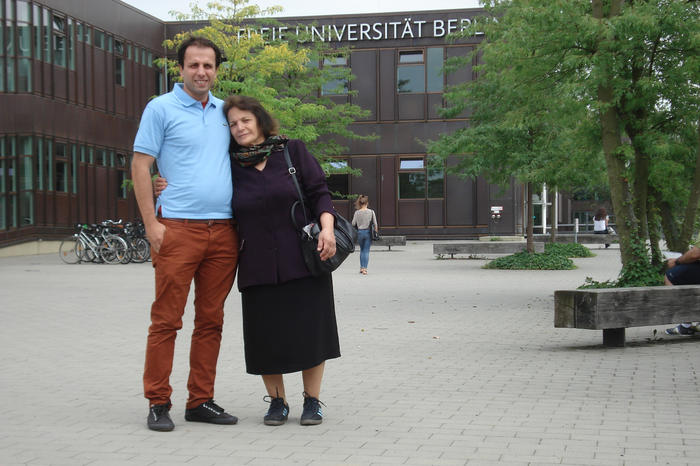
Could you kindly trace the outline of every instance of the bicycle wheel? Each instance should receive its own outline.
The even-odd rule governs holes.
[[[127,264],[132,261],[134,253],[131,247],[129,247],[129,243],[125,240],[127,247],[124,256],[120,261],[121,264]]]
[[[135,238],[131,243],[131,247],[132,255],[131,260],[136,263],[142,263],[148,260],[150,256],[150,245],[145,238]]]
[[[104,240],[100,246],[99,251],[100,256],[104,262],[111,264],[118,264],[122,262],[127,254],[128,246],[124,239],[115,235],[111,235],[104,238]]]
[[[74,236],[64,239],[61,243],[59,249],[59,256],[64,263],[71,264],[75,264],[80,262],[80,257],[78,252],[78,248],[79,240]]]
[[[76,251],[80,261],[87,262],[91,262],[95,260],[95,254],[81,237],[76,244]]]

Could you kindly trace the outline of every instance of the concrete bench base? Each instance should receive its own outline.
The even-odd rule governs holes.
[[[615,234],[604,234],[580,233],[576,235],[569,233],[561,233],[556,235],[556,242],[559,243],[575,243],[574,242],[582,244],[610,244],[618,242],[618,236]],[[535,234],[533,236],[536,242],[538,241],[547,242],[551,242],[551,236],[548,234]]]
[[[527,246],[525,242],[515,242],[511,241],[499,242],[495,241],[491,242],[477,241],[464,243],[447,243],[443,244],[437,243],[433,245],[433,253],[439,255],[450,254],[452,259],[457,254],[465,254],[470,256],[504,254],[512,254],[526,250]],[[534,242],[535,252],[544,252],[544,243],[540,242]]]
[[[376,241],[372,241],[372,246],[387,246],[390,252],[392,246],[406,246],[406,236],[381,236],[381,239]]]
[[[554,318],[554,326],[558,328],[570,328],[603,330],[603,342],[605,346],[625,346],[625,328],[696,321],[700,318],[700,310],[697,304],[700,300],[700,285],[684,285],[678,286],[641,287],[575,290],[557,290],[554,294],[555,313]]]

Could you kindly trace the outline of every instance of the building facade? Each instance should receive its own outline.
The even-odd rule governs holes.
[[[56,238],[71,232],[77,222],[91,223],[110,218],[134,219],[139,216],[133,196],[122,183],[128,177],[133,142],[142,110],[150,97],[166,92],[170,84],[165,72],[154,65],[154,59],[170,53],[162,48],[163,41],[182,31],[197,28],[197,23],[163,22],[117,0],[0,0],[2,27],[0,47],[0,246],[38,238]],[[468,112],[455,119],[442,119],[438,113],[446,86],[475,78],[471,65],[446,76],[442,70],[446,58],[470,55],[481,36],[455,43],[446,41],[446,35],[468,24],[482,9],[460,10],[282,19],[286,26],[265,27],[255,32],[283,39],[299,30],[308,31],[312,39],[352,49],[348,58],[324,60],[320,66],[348,66],[357,78],[347,83],[335,83],[318,90],[339,102],[351,102],[369,110],[369,117],[353,124],[354,132],[379,136],[373,141],[348,141],[349,151],[338,160],[362,171],[362,176],[334,175],[328,180],[333,189],[345,194],[368,194],[384,234],[399,234],[414,238],[472,238],[489,234],[521,234],[523,230],[523,188],[514,182],[506,189],[488,184],[482,179],[462,179],[429,166],[424,142],[469,124]],[[348,215],[353,214],[349,200],[336,199],[336,209]]]

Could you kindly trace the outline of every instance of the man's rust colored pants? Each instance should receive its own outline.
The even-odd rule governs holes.
[[[144,393],[151,405],[169,404],[172,390],[169,380],[172,368],[176,334],[182,327],[182,319],[192,280],[195,286],[195,318],[190,351],[190,370],[188,382],[189,395],[186,408],[191,409],[208,400],[213,398],[216,369],[221,339],[224,316],[224,302],[233,285],[238,257],[238,234],[231,221],[219,221],[210,224],[197,221],[158,219],[167,229],[159,252],[151,254],[155,273],[155,300],[151,308],[151,323],[148,334],[144,375]]]

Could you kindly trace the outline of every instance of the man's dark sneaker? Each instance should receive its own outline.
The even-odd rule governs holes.
[[[163,431],[161,432],[172,431],[174,428],[174,424],[169,415],[170,404],[163,404],[161,405],[154,405],[150,407],[147,422],[148,428],[155,431]]]
[[[215,404],[213,399],[203,403],[196,407],[191,409],[187,409],[185,415],[185,420],[193,422],[202,422],[216,424],[236,424],[238,420],[237,417],[226,413],[223,408]]]
[[[685,327],[682,323],[677,326],[672,328],[665,329],[665,333],[669,335],[694,335],[696,332],[696,326],[691,325],[690,327]]]
[[[289,413],[289,406],[284,401],[283,397],[277,397],[273,398],[268,395],[264,397],[264,401],[269,402],[270,406],[267,413],[264,417],[264,425],[277,426],[284,424],[287,421]]]
[[[300,425],[314,425],[321,424],[323,419],[321,405],[325,405],[316,398],[310,396],[304,391],[304,406],[300,421]]]

